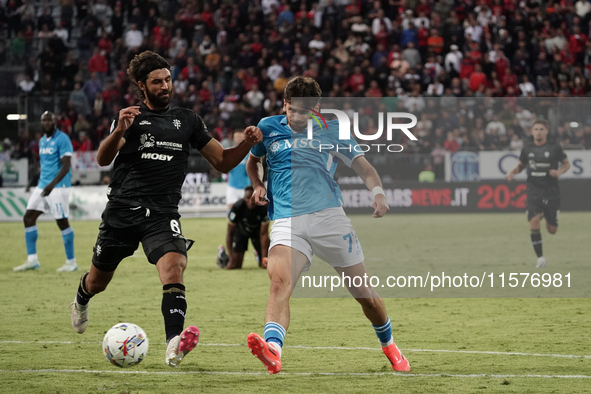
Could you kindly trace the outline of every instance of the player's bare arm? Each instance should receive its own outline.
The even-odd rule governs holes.
[[[514,175],[519,173],[525,169],[526,165],[520,161],[516,167],[507,173],[506,178],[510,183],[513,179],[513,177]]]
[[[560,169],[552,169],[549,171],[549,175],[555,178],[557,178],[561,175],[565,173],[570,167],[570,163],[568,159],[565,159],[562,163],[562,165]]]
[[[219,172],[226,173],[236,167],[249,152],[252,147],[262,141],[262,132],[256,127],[250,126],[245,129],[245,139],[236,147],[225,149],[222,146],[217,140],[213,139],[200,150],[201,155]]]
[[[246,166],[246,170],[250,180],[253,186],[254,190],[252,198],[255,204],[262,206],[267,204],[268,202],[266,198],[266,189],[263,182],[264,173],[263,162],[264,157],[257,157],[250,154]]]
[[[136,116],[140,115],[139,106],[131,106],[121,110],[119,113],[119,117],[117,126],[113,131],[100,145],[97,154],[97,163],[102,166],[106,166],[110,164],[125,143],[123,136],[125,132],[133,123]]]
[[[362,156],[358,156],[353,162],[351,168],[357,173],[364,183],[374,194],[374,201],[372,205],[374,209],[373,218],[381,218],[390,209],[387,203],[385,195],[382,188],[382,184],[379,175],[373,166],[368,162],[366,158]]]
[[[61,158],[61,162],[62,166],[60,170],[56,176],[44,189],[41,195],[44,197],[49,195],[52,191],[56,184],[60,182],[68,173],[70,169],[71,165],[71,156],[65,156]]]
[[[226,246],[227,252],[229,259],[227,265],[232,266],[233,266],[234,255],[233,246],[233,239],[236,228],[236,225],[228,220],[227,232],[226,239]]]

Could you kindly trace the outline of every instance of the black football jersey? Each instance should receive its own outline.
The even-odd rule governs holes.
[[[546,142],[543,146],[537,146],[532,143],[524,147],[522,151],[519,159],[523,164],[527,166],[528,175],[527,180],[528,187],[543,190],[547,189],[552,190],[558,190],[558,179],[549,175],[550,169],[558,169],[560,163],[562,163],[567,157],[559,143]]]
[[[250,235],[255,235],[260,231],[261,223],[268,222],[269,220],[266,206],[255,206],[253,210],[249,209],[244,199],[240,199],[233,205],[231,210],[228,215],[228,219],[237,226],[239,232]]]
[[[200,150],[211,140],[206,127],[201,118],[189,109],[174,107],[159,111],[151,111],[143,102],[140,106],[141,115],[135,117],[133,124],[124,132],[125,143],[115,159],[113,177],[108,190],[108,200],[134,206],[140,206],[154,210],[166,212],[178,210],[178,204],[181,198],[181,190],[186,174],[190,146]],[[119,117],[118,113],[110,129],[115,130]]]

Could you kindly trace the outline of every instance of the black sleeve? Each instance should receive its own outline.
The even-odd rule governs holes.
[[[528,162],[527,152],[527,148],[525,147],[524,147],[521,152],[519,159],[519,160],[523,165],[527,166]]]
[[[557,143],[556,146],[555,152],[559,163],[562,163],[566,158],[567,160],[567,156],[563,150],[561,145]]]
[[[207,128],[202,119],[196,114],[194,114],[195,119],[191,137],[191,146],[197,150],[201,150],[213,137],[209,136]]]

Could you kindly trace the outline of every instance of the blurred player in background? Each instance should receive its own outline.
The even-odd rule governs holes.
[[[262,140],[259,130],[253,127],[247,129],[245,141],[234,148],[224,149],[217,140],[210,137],[202,120],[191,110],[169,106],[172,94],[172,83],[169,63],[157,53],[146,51],[133,58],[127,71],[142,104],[121,110],[112,125],[110,134],[99,147],[96,160],[100,166],[108,165],[115,159],[112,181],[108,190],[108,203],[103,213],[90,271],[82,276],[73,306],[71,317],[73,329],[82,334],[88,326],[88,303],[93,296],[105,290],[120,262],[135,252],[141,242],[148,261],[156,266],[163,288],[161,310],[163,315],[167,345],[165,363],[175,368],[198,343],[199,331],[194,325],[183,330],[187,307],[183,274],[187,264],[187,251],[193,243],[182,235],[178,206],[188,163],[189,147],[195,147],[219,172],[227,172],[240,163],[251,147]]]
[[[284,99],[284,110],[286,114],[262,119],[258,126],[263,134],[263,142],[253,147],[247,165],[247,170],[254,187],[253,200],[259,205],[267,204],[265,196],[269,198],[269,216],[275,222],[272,228],[268,265],[268,272],[271,282],[265,317],[264,338],[254,333],[248,335],[247,340],[250,351],[260,360],[271,374],[280,373],[282,347],[290,320],[290,310],[289,301],[294,287],[302,272],[310,267],[313,253],[330,264],[341,275],[362,277],[367,273],[362,249],[349,219],[342,208],[340,190],[333,177],[337,166],[336,159],[340,159],[357,173],[374,195],[374,218],[382,217],[389,209],[379,176],[360,150],[354,149],[357,145],[356,140],[338,140],[338,121],[328,122],[328,129],[323,132],[318,129],[314,139],[323,146],[333,146],[332,150],[309,147],[313,143],[305,140],[307,136],[306,130],[309,114],[302,101],[291,98],[304,97],[317,98],[315,108],[317,112],[321,93],[318,83],[311,78],[297,77],[286,85]],[[364,313],[372,324],[383,350],[395,371],[409,371],[411,366],[393,341],[391,323],[382,300],[371,286],[356,287],[348,282],[348,290],[361,305]],[[268,190],[264,187],[262,161],[265,155],[269,169]]]
[[[241,162],[228,173],[228,179],[226,197],[226,202],[229,210],[231,209],[233,204],[244,197],[245,187],[251,184],[251,183],[246,171],[246,163],[248,158],[248,154]],[[236,130],[233,135],[234,146],[239,145],[244,139],[244,130]]]
[[[244,253],[248,248],[248,243],[250,239],[255,250],[255,258],[260,268],[266,268],[267,264],[267,256],[269,245],[269,236],[268,232],[269,220],[266,207],[257,205],[252,201],[252,197],[254,190],[250,185],[245,188],[243,199],[239,199],[233,206],[228,215],[228,223],[226,239],[226,250],[221,244],[218,250],[218,256],[216,264],[219,268],[234,269],[238,269],[242,268]]]
[[[41,172],[37,186],[34,190],[28,202],[26,211],[23,219],[25,228],[25,237],[28,259],[24,264],[14,267],[14,271],[36,270],[40,267],[36,246],[38,235],[36,220],[43,212],[50,212],[54,218],[61,232],[66,254],[66,263],[56,271],[60,272],[77,271],[77,265],[74,253],[74,233],[68,221],[69,211],[69,198],[71,190],[71,158],[73,150],[70,138],[58,129],[55,116],[52,112],[45,111],[41,117],[42,130],[44,135],[39,142],[39,152]]]
[[[560,192],[558,182],[558,177],[567,171],[570,167],[569,161],[560,144],[553,142],[548,142],[547,137],[549,130],[549,123],[545,120],[537,120],[532,125],[533,144],[528,145],[523,148],[519,158],[519,164],[505,176],[508,181],[512,181],[514,174],[520,173],[524,168],[528,167],[527,187],[527,197],[526,210],[531,232],[531,239],[537,258],[536,268],[543,268],[547,263],[542,251],[542,240],[540,230],[542,217],[546,219],[546,228],[550,234],[556,234],[558,227],[558,220],[560,205]]]

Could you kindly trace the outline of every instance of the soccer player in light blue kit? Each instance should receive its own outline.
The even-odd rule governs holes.
[[[248,155],[241,161],[241,163],[232,169],[228,174],[228,182],[226,196],[226,202],[228,206],[228,210],[232,209],[233,204],[244,197],[244,189],[251,184],[251,183],[246,171],[246,166]],[[234,146],[238,146],[244,139],[244,130],[236,130],[233,136],[234,142]]]
[[[66,263],[56,271],[61,272],[77,271],[77,266],[74,251],[74,233],[68,221],[69,209],[69,198],[71,187],[71,158],[73,150],[69,137],[58,129],[54,113],[46,111],[41,116],[42,129],[44,135],[39,142],[39,151],[41,172],[39,181],[28,202],[24,217],[25,237],[28,259],[24,264],[14,267],[14,271],[38,270],[40,266],[38,259],[36,246],[38,235],[36,223],[38,217],[45,212],[51,212],[61,232],[66,254]]]
[[[263,141],[252,148],[247,165],[247,171],[255,189],[253,198],[258,205],[269,203],[269,216],[275,222],[272,228],[268,264],[268,272],[271,282],[265,317],[264,338],[254,333],[248,335],[247,340],[250,351],[260,360],[271,374],[280,373],[282,347],[290,319],[289,301],[294,287],[302,272],[310,267],[313,253],[330,264],[339,275],[363,277],[367,273],[363,253],[355,232],[343,209],[340,190],[333,177],[339,159],[352,168],[374,194],[374,218],[382,217],[389,209],[379,175],[366,159],[354,140],[338,140],[338,121],[328,122],[327,130],[314,126],[314,139],[308,140],[306,130],[310,112],[301,98],[316,98],[314,107],[318,110],[321,91],[317,82],[311,78],[297,77],[286,85],[284,97],[284,116],[273,116],[261,120],[258,126],[263,134]],[[365,315],[371,322],[384,352],[395,371],[409,371],[411,366],[393,341],[391,324],[383,302],[372,286],[355,287],[352,283],[346,283],[349,291],[361,305]],[[262,161],[265,156],[269,169],[267,190],[264,185]]]

